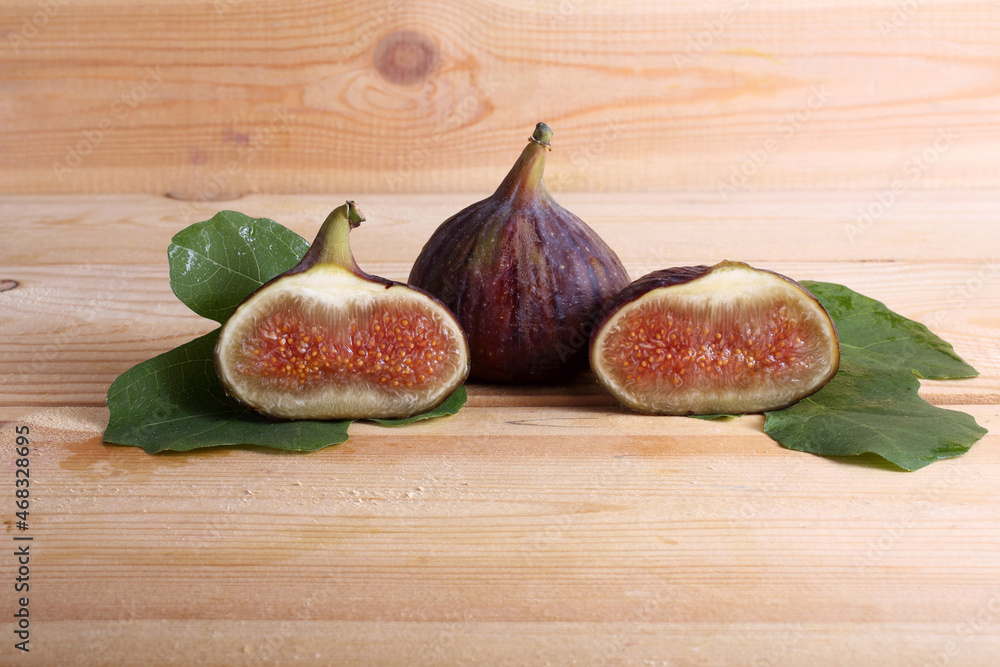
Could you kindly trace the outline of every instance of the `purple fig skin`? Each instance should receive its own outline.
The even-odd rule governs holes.
[[[822,312],[826,313],[825,309],[816,297],[800,283],[782,274],[769,270],[752,267],[746,263],[726,260],[712,266],[704,265],[677,267],[655,271],[639,278],[608,300],[600,315],[596,318],[594,328],[590,338],[590,359],[599,383],[621,400],[597,367],[596,353],[596,344],[603,329],[614,316],[625,307],[635,302],[653,290],[684,284],[698,279],[719,268],[734,268],[761,273],[765,273],[778,278],[795,287],[802,297],[811,300]],[[828,383],[835,375],[839,367],[839,336],[834,323],[827,315],[836,352],[831,361],[827,376],[811,391],[817,391]],[[633,404],[626,405],[640,412],[650,412]],[[771,408],[772,410],[787,407],[789,403]]]
[[[598,332],[618,310],[653,290],[690,282],[703,276],[715,268],[725,265],[741,265],[751,270],[768,273],[782,279],[800,290],[803,294],[822,307],[817,298],[807,289],[795,280],[774,271],[752,267],[742,262],[726,260],[714,266],[702,265],[676,267],[654,271],[635,280],[608,300],[596,320],[591,337],[591,346],[596,338]]]
[[[654,271],[639,278],[629,284],[606,301],[601,311],[595,320],[589,343],[591,352],[598,333],[607,323],[613,315],[626,305],[638,299],[650,291],[659,288],[667,287],[692,281],[706,274],[712,267],[704,264],[694,266],[676,267]]]
[[[629,283],[629,275],[612,249],[578,217],[556,203],[543,183],[543,171],[552,131],[540,122],[516,163],[492,196],[469,206],[442,223],[424,246],[410,273],[408,282],[438,297],[456,316],[469,339],[473,377],[487,381],[511,383],[548,383],[562,380],[587,367],[587,344],[594,320],[606,301]]]

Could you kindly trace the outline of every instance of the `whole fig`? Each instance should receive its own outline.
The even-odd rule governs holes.
[[[330,213],[307,253],[295,267],[261,286],[239,305],[222,327],[215,349],[216,371],[227,393],[266,416],[288,419],[348,419],[404,417],[430,410],[446,400],[468,376],[469,360],[465,337],[454,317],[438,300],[418,289],[362,272],[349,249],[349,231],[365,219],[352,201]]]
[[[587,342],[595,319],[605,301],[629,283],[628,274],[615,253],[587,224],[554,201],[543,181],[546,153],[550,150],[551,128],[539,122],[521,155],[493,195],[466,208],[444,221],[421,250],[407,281],[438,297],[457,317],[469,340],[473,377],[496,382],[538,383],[559,381],[587,366]]]

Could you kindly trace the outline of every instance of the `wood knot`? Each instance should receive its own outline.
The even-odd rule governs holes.
[[[15,289],[20,285],[17,281],[8,279],[0,279],[0,292],[3,292]]]
[[[425,79],[435,70],[438,63],[438,49],[429,37],[419,32],[411,30],[401,30],[389,33],[382,37],[374,48],[373,63],[378,73],[389,82],[399,85],[413,85]]]

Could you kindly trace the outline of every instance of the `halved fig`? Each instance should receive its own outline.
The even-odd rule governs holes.
[[[458,322],[443,304],[422,290],[364,273],[357,265],[349,248],[349,231],[365,219],[352,201],[331,212],[306,255],[297,266],[263,285],[240,304],[222,328],[215,350],[216,368],[222,385],[231,396],[265,415],[278,418],[320,420],[403,417],[431,410],[445,400],[467,377],[470,366],[467,342]]]
[[[610,301],[591,337],[590,362],[599,382],[624,405],[642,413],[678,415],[699,414],[741,414],[781,409],[816,392],[834,377],[839,367],[839,343],[835,326],[820,302],[800,284],[778,273],[756,269],[742,262],[724,261],[714,266],[681,267],[653,272],[633,282]]]

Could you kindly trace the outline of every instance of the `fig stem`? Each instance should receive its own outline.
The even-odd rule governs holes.
[[[535,130],[521,154],[496,191],[493,197],[506,197],[523,196],[527,193],[533,193],[544,197],[548,196],[543,180],[546,152],[551,151],[550,143],[553,133],[547,124],[541,122],[536,125]]]
[[[552,150],[550,145],[553,133],[550,127],[543,122],[539,122],[529,140],[540,145],[545,146],[548,150]]]
[[[331,212],[321,227],[314,242],[300,264],[304,266],[313,266],[319,264],[333,264],[346,269],[357,275],[365,275],[356,262],[350,249],[349,236],[350,230],[358,226],[366,219],[353,201],[348,201],[343,205],[338,207]]]

